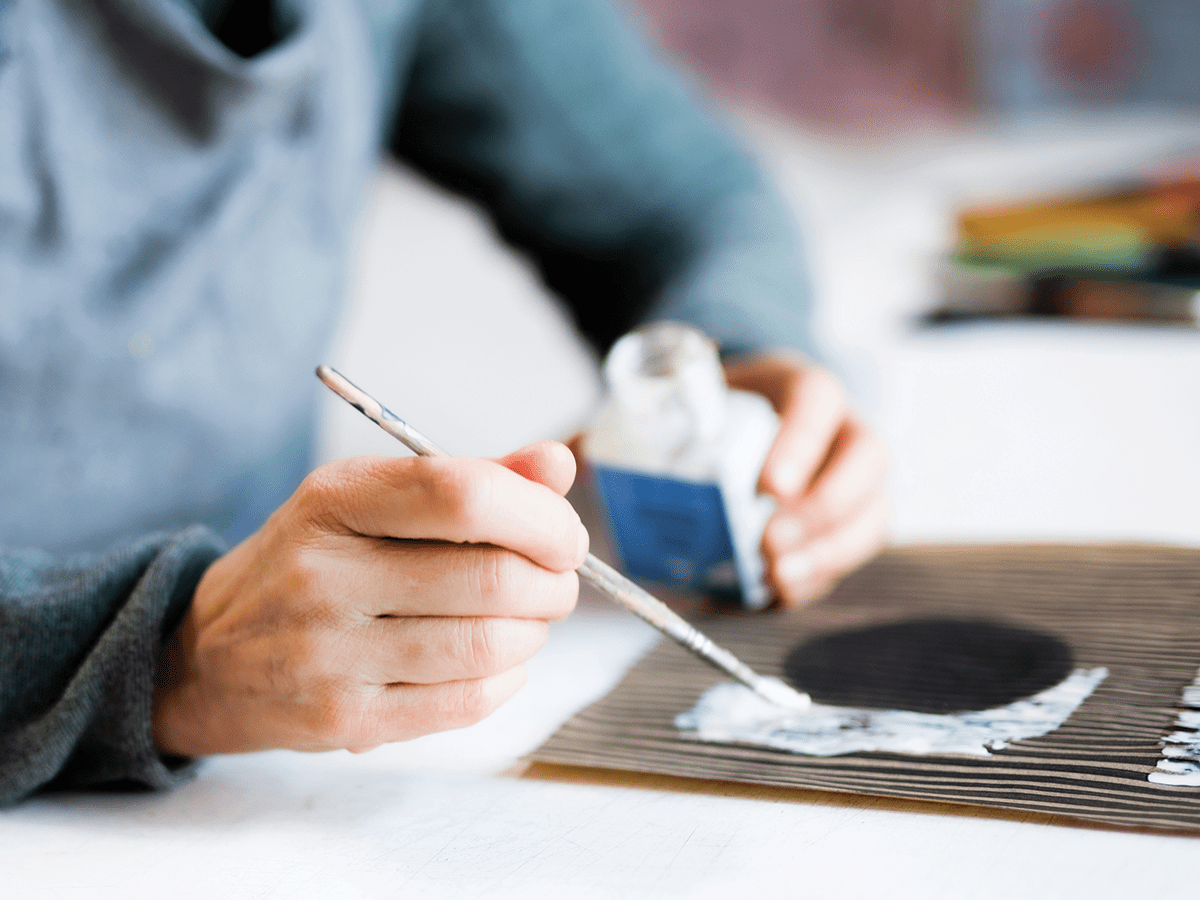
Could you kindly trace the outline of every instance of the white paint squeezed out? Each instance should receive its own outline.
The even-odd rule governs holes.
[[[1147,776],[1151,783],[1174,786],[1200,786],[1200,671],[1196,678],[1183,689],[1180,707],[1174,725],[1177,730],[1164,737],[1162,753],[1163,759],[1158,762],[1156,769]]]
[[[814,703],[804,711],[789,711],[773,705],[742,685],[722,682],[705,693],[693,709],[676,717],[675,724],[686,736],[700,741],[752,744],[804,755],[827,757],[865,751],[878,751],[912,754],[959,754],[987,756],[1015,741],[1043,735],[1059,727],[1108,675],[1107,667],[1077,669],[1060,683],[1034,695],[994,709],[944,714],[839,707]]]

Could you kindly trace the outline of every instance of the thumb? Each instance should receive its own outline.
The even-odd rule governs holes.
[[[574,481],[576,470],[575,457],[565,444],[555,441],[542,441],[527,446],[499,459],[500,464],[527,479],[544,485],[564,497]]]

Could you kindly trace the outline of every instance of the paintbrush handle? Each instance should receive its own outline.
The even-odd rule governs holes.
[[[586,580],[607,596],[692,652],[756,691],[762,678],[733,654],[718,645],[672,610],[668,606],[606,563],[589,553],[577,571]]]
[[[577,572],[604,594],[698,656],[773,702],[781,703],[780,690],[796,693],[779,682],[771,683],[737,658],[734,654],[716,644],[659,600],[610,566],[589,553]],[[326,386],[418,455],[430,457],[447,456],[446,452],[332,368],[321,365],[315,372]],[[790,698],[783,697],[784,704],[791,702]]]

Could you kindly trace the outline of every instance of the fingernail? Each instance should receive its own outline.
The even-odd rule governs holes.
[[[787,515],[778,517],[771,525],[770,530],[771,541],[778,549],[783,550],[793,547],[803,542],[804,530],[803,524],[798,517]]]
[[[809,557],[804,553],[793,553],[781,558],[776,567],[776,576],[781,583],[794,586],[803,583],[811,576],[813,568]]]

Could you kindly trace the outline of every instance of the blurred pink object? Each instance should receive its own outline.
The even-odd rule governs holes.
[[[717,92],[733,99],[768,105],[796,118],[836,127],[892,128],[956,118],[969,108],[971,99],[969,47],[970,5],[959,0],[635,0],[669,50],[695,67]]]
[[[1041,31],[1044,35],[1046,66],[1067,92],[1082,99],[1096,99],[1119,94],[1133,81],[1143,60],[1142,40],[1125,2],[1118,0],[1056,0],[1047,4],[1042,11]]]

